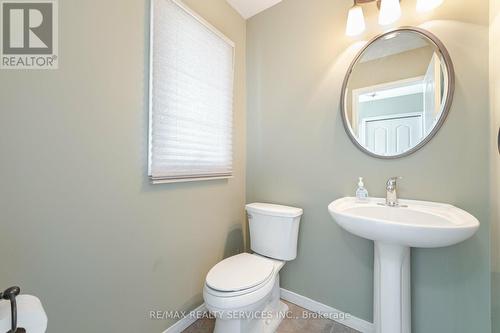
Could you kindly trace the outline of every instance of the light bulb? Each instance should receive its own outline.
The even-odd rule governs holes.
[[[399,0],[382,0],[381,3],[379,18],[379,25],[388,25],[393,23],[397,21],[401,16],[401,9]]]
[[[444,1],[445,0],[418,0],[417,3],[416,8],[418,12],[423,12],[430,11],[440,6]]]
[[[355,5],[348,11],[348,16],[346,28],[346,36],[356,36],[362,33],[366,28],[364,16],[361,6]]]

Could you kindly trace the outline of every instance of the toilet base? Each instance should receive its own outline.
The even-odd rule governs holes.
[[[216,321],[214,333],[274,333],[282,321],[288,310],[288,306],[280,300],[280,295],[279,278],[278,276],[269,297],[263,300],[261,304],[257,304],[250,310],[237,311],[225,313],[225,314],[216,318]]]

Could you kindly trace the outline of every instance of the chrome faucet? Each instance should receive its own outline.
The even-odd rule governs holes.
[[[397,193],[397,181],[402,179],[402,177],[392,177],[387,181],[386,188],[386,192],[387,190],[386,197],[386,205],[390,207],[398,207],[399,203]]]

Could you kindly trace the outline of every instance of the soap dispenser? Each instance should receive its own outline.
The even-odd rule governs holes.
[[[359,177],[358,187],[356,191],[356,197],[358,202],[368,202],[369,198],[369,194],[367,190],[364,186],[363,177]]]

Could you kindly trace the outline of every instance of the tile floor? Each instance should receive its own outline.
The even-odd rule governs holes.
[[[301,333],[305,332],[310,333],[359,333],[359,332],[328,319],[285,319],[278,328],[277,333]],[[201,319],[186,329],[183,333],[212,333],[214,329],[215,320],[211,319]],[[306,310],[294,304],[285,301],[289,307],[289,311],[291,311],[292,315],[291,317],[302,317],[302,312]]]

